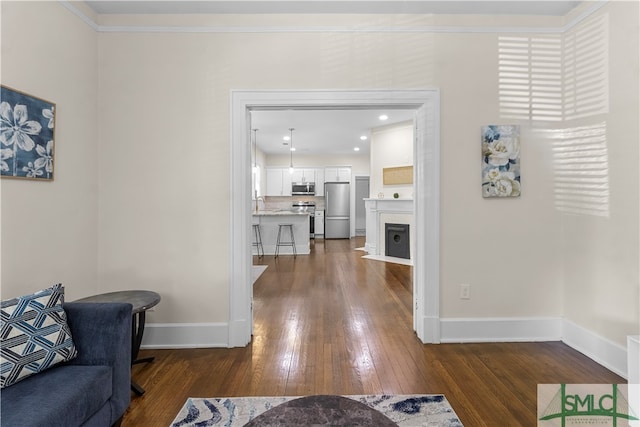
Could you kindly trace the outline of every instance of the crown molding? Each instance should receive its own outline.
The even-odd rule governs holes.
[[[76,7],[68,0],[57,0],[63,6],[78,17],[96,32],[115,33],[469,33],[484,34],[488,33],[509,34],[560,34],[568,31],[607,4],[609,0],[597,0],[588,8],[562,27],[490,27],[440,26],[417,26],[413,27],[393,26],[319,26],[315,27],[303,26],[253,26],[249,27],[243,26],[236,27],[224,26],[132,26],[100,25]]]
[[[72,4],[67,0],[58,0],[58,4],[59,3],[68,10],[75,15],[95,31],[99,32],[100,28],[98,24],[91,18]]]
[[[103,0],[85,0],[86,5],[99,15],[138,15],[142,14],[165,15],[218,15],[222,14],[239,15],[278,14],[329,14],[333,15],[344,14],[357,15],[361,14],[376,15],[390,14],[431,15],[465,15],[484,14],[493,16],[523,15],[549,16],[562,17],[571,12],[582,0],[525,1],[447,0],[208,0],[202,1],[166,0],[125,1]]]
[[[597,0],[581,13],[579,14],[561,28],[561,33],[567,32],[596,12],[609,3],[609,0]]]
[[[552,27],[547,28],[543,27],[477,27],[443,26],[396,27],[384,26],[351,27],[347,26],[319,26],[315,27],[275,26],[233,27],[209,26],[180,26],[176,27],[168,26],[99,26],[97,31],[101,32],[138,33],[498,33],[521,34],[525,33],[544,34],[556,34],[562,32],[562,28]]]

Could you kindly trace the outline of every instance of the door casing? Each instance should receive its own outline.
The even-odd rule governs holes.
[[[422,89],[418,90],[304,91],[264,91],[234,90],[231,94],[231,133],[230,214],[231,230],[229,243],[231,250],[228,338],[228,347],[244,347],[251,341],[253,324],[252,305],[253,291],[251,271],[252,265],[251,238],[251,159],[250,112],[258,110],[302,109],[343,109],[390,108],[412,109],[416,111],[414,121],[414,218],[416,238],[413,275],[414,301],[413,327],[422,343],[440,343],[439,290],[440,170],[440,94],[438,89]]]

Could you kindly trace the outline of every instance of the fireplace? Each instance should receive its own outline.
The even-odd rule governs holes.
[[[410,249],[409,228],[409,224],[403,224],[385,223],[385,255],[387,256],[399,258],[410,259]]]

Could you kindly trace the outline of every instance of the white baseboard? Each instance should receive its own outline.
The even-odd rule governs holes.
[[[439,344],[441,341],[441,329],[440,331],[441,323],[439,317],[429,316],[424,316],[421,323],[422,329],[418,334],[419,336],[423,336],[423,342],[428,343]]]
[[[524,342],[547,341],[562,341],[569,346],[585,355],[604,367],[627,379],[627,351],[625,347],[612,342],[568,320],[560,318],[441,318],[441,342],[446,343],[497,342]]]
[[[440,343],[518,342],[561,341],[622,377],[627,379],[627,348],[612,342],[566,319],[541,317],[542,318],[440,318]],[[162,323],[152,323],[146,325],[142,344],[142,348],[230,348],[228,323],[182,323],[178,324]],[[425,327],[439,319],[424,319]],[[433,342],[438,337],[431,337]]]
[[[225,348],[229,347],[229,329],[227,323],[148,323],[145,327],[141,348],[165,349],[184,348]]]
[[[578,351],[584,354],[601,365],[624,378],[628,378],[627,373],[627,350],[624,346],[617,344],[582,327],[568,320],[563,319],[563,342]]]
[[[562,318],[543,318],[441,318],[441,343],[494,342],[517,342],[540,341],[562,341]]]

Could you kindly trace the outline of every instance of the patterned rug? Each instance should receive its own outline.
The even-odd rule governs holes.
[[[170,427],[206,427],[210,426],[239,427],[249,423],[253,426],[267,425],[272,426],[329,425],[372,426],[381,425],[378,417],[382,416],[399,426],[410,427],[461,427],[462,424],[446,399],[443,395],[352,395],[343,397],[336,396],[278,397],[197,398],[189,398],[172,423]],[[365,410],[357,407],[361,404],[366,405]],[[352,404],[343,404],[350,399]]]

